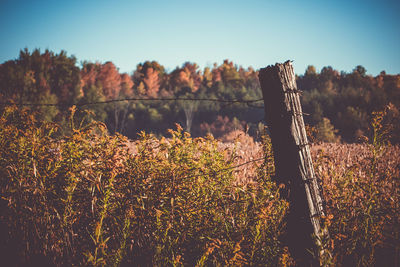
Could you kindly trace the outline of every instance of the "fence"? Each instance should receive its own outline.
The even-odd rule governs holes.
[[[297,263],[301,265],[319,265],[318,257],[313,257],[308,250],[314,251],[316,255],[326,257],[326,252],[317,246],[321,246],[321,237],[329,237],[328,231],[322,228],[322,217],[324,213],[322,202],[322,195],[320,194],[314,171],[305,129],[299,96],[300,92],[297,88],[293,68],[290,61],[283,64],[278,64],[261,69],[259,73],[259,78],[263,95],[263,99],[246,100],[240,99],[192,98],[137,98],[115,99],[95,102],[63,104],[59,103],[23,103],[1,102],[0,105],[33,106],[75,106],[79,107],[128,101],[205,101],[229,104],[241,103],[253,108],[264,108],[253,104],[264,101],[265,117],[270,131],[275,160],[277,182],[285,184],[284,195],[289,201],[290,209],[287,219],[287,233],[284,239]],[[265,159],[258,158],[226,169],[218,170],[214,174],[226,171]],[[311,236],[317,237],[317,243]]]

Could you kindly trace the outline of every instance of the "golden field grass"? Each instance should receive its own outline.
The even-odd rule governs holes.
[[[377,144],[367,144],[318,143],[311,145],[311,152],[317,177],[320,183],[326,203],[325,207],[327,216],[326,220],[332,239],[328,245],[334,257],[330,264],[341,266],[353,265],[357,266],[368,266],[378,264],[398,264],[400,255],[399,248],[399,201],[400,191],[399,187],[400,167],[400,149],[399,145]],[[234,158],[233,165],[235,166],[250,162],[235,169],[234,174],[237,183],[245,186],[256,182],[257,172],[263,161],[251,162],[264,156],[263,145],[241,131],[234,131],[220,138],[217,148],[228,158]]]
[[[150,134],[142,133],[136,141],[130,141],[122,135],[109,135],[103,124],[94,122],[77,128],[71,115],[70,132],[60,133],[56,124],[36,120],[27,110],[8,108],[0,118],[0,230],[3,237],[0,243],[0,255],[6,264],[16,266],[37,264],[54,266],[73,265],[98,266],[165,266],[259,266],[287,266],[291,264],[290,253],[278,240],[285,229],[285,215],[289,204],[279,195],[279,185],[275,184],[271,144],[266,136],[259,143],[240,131],[232,132],[216,141],[213,137],[193,138],[178,126],[176,130],[170,130],[168,137],[159,139]],[[399,266],[399,206],[400,186],[399,175],[400,149],[375,138],[371,144],[317,144],[312,146],[312,154],[316,171],[326,202],[326,217],[324,221],[332,239],[324,245],[334,257],[324,265],[343,266]]]

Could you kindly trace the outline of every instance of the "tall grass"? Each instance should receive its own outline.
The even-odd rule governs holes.
[[[1,247],[2,259],[10,265],[21,265],[28,264],[111,266],[128,265],[144,266],[148,265],[165,266],[192,265],[196,266],[213,265],[255,265],[259,264],[276,265],[284,255],[278,241],[287,204],[279,198],[278,188],[263,169],[255,173],[254,183],[238,183],[232,166],[236,161],[236,154],[221,151],[216,140],[211,137],[203,138],[192,138],[178,126],[176,131],[170,131],[171,139],[158,139],[151,135],[142,133],[137,143],[137,153],[133,154],[129,152],[126,138],[120,135],[109,136],[103,124],[95,122],[76,128],[72,110],[70,129],[64,135],[57,131],[57,125],[39,121],[26,110],[7,108],[0,118],[0,157],[1,209],[0,220],[3,237]],[[265,162],[263,168],[270,166],[274,162]],[[270,149],[264,153],[271,153]]]
[[[318,150],[316,157],[318,175],[322,180],[327,207],[329,229],[332,239],[331,249],[335,258],[334,262],[336,266],[399,266],[400,254],[399,232],[400,228],[400,208],[399,204],[400,198],[400,147],[388,144],[386,136],[388,132],[386,127],[381,124],[386,112],[376,112],[371,124],[373,133],[371,142],[363,145],[357,144],[344,145],[332,144],[316,147],[314,151]]]
[[[291,266],[290,250],[280,244],[279,237],[284,229],[283,219],[289,205],[279,197],[279,186],[273,182],[274,168],[270,142],[265,135],[259,144],[244,134],[233,133],[223,138],[230,143],[222,143],[209,136],[205,138],[192,138],[179,127],[170,131],[170,137],[159,139],[150,134],[142,133],[134,145],[121,135],[110,136],[102,123],[94,122],[82,124],[74,120],[74,109],[71,110],[70,129],[61,132],[55,124],[39,121],[28,111],[10,107],[0,116],[0,249],[2,264],[9,266],[37,265],[68,266],[165,266],[246,265]],[[382,125],[384,113],[376,113],[372,126],[374,134],[369,144],[320,144],[312,147],[316,170],[322,184],[327,210],[326,224],[331,235],[331,242],[327,245],[334,260],[326,265],[343,266],[399,266],[399,248],[400,147],[385,143],[387,131]],[[264,163],[232,168],[238,164],[251,160],[264,155]]]

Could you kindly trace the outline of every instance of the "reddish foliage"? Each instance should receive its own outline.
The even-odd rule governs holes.
[[[100,64],[98,63],[94,64],[86,64],[82,67],[81,74],[81,87],[84,88],[89,87],[96,84],[96,80],[98,75],[98,72],[100,68]]]
[[[118,96],[121,89],[121,77],[117,69],[113,63],[111,62],[107,62],[103,65],[102,65],[99,73],[97,79],[101,84],[103,88],[103,92],[106,99],[116,99]]]
[[[244,121],[240,121],[235,118],[232,121],[226,116],[223,117],[218,115],[216,120],[211,124],[205,123],[200,124],[200,131],[204,134],[202,135],[209,133],[213,134],[215,137],[219,137],[235,130],[243,130],[245,123]]]
[[[214,84],[221,81],[222,79],[222,73],[221,75],[222,71],[221,68],[217,68],[215,67],[212,71],[212,83]]]
[[[134,84],[131,78],[128,74],[125,73],[121,75],[121,94],[127,97],[132,97],[133,95],[133,90],[132,88]]]
[[[157,97],[157,96],[159,89],[159,79],[158,72],[152,68],[150,68],[152,67],[148,68],[146,72],[146,76],[144,77],[143,81],[146,86],[146,94],[150,97]]]

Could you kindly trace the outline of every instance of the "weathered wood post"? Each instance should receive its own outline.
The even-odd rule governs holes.
[[[283,64],[277,64],[263,68],[259,72],[259,79],[263,95],[266,121],[270,132],[275,161],[276,177],[277,183],[285,185],[282,194],[289,202],[289,211],[286,219],[287,225],[286,233],[282,241],[287,245],[292,256],[298,266],[316,266],[321,265],[317,257],[313,257],[310,251],[317,255],[326,257],[328,252],[317,248],[322,246],[312,238],[313,234],[318,237],[329,237],[328,232],[321,229],[322,225],[321,218],[324,214],[322,201],[315,175],[305,128],[299,94],[296,84],[292,63],[288,61]]]

